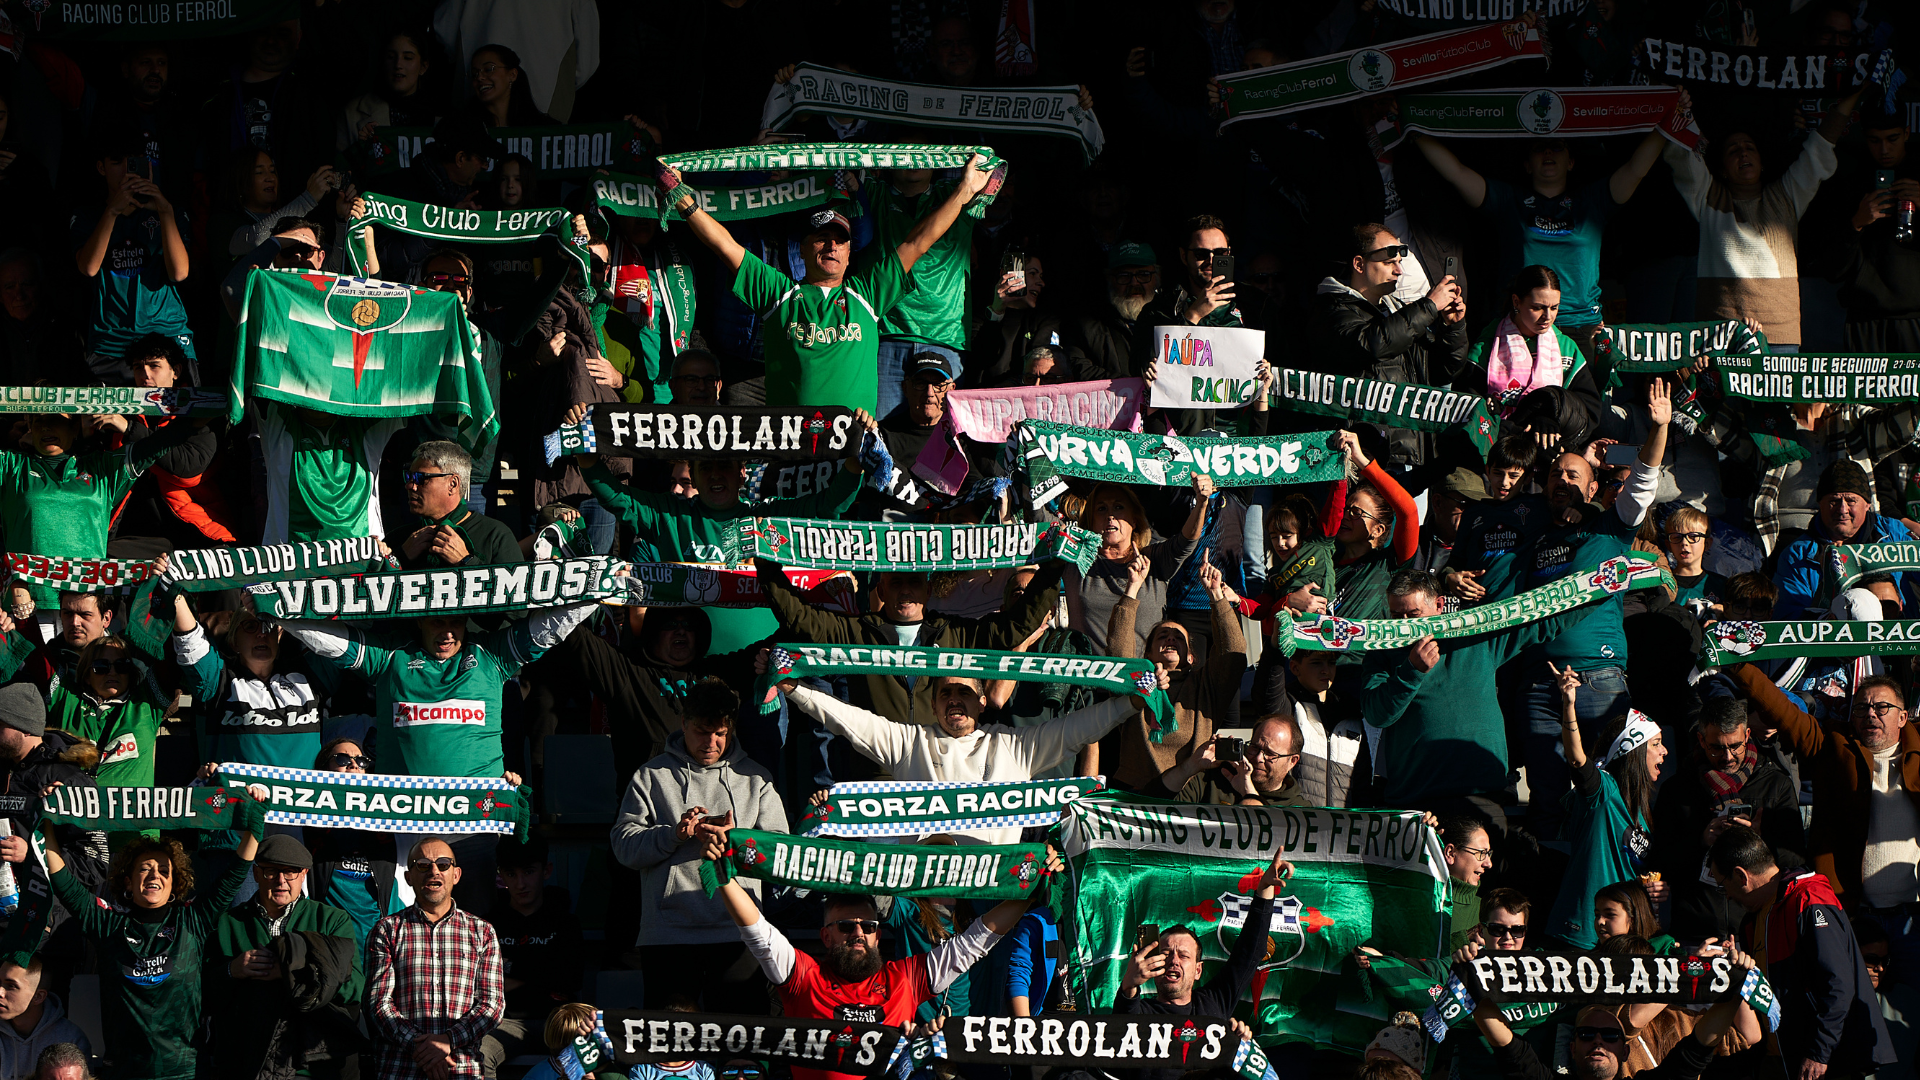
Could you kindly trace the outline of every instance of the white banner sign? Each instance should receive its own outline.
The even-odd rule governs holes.
[[[1151,404],[1156,408],[1234,409],[1246,404],[1256,391],[1255,373],[1264,352],[1264,332],[1241,327],[1182,326],[1155,326],[1155,377],[1149,388]]]

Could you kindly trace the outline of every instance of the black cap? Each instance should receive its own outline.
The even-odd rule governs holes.
[[[287,834],[268,835],[259,845],[255,859],[256,864],[267,864],[311,871],[314,864],[308,849],[297,839]]]
[[[915,354],[910,360],[905,373],[907,379],[922,379],[926,381],[942,383],[952,381],[955,377],[951,369],[949,358],[937,352],[926,351]]]
[[[474,117],[453,114],[445,117],[435,124],[431,136],[432,142],[450,152],[462,151],[486,158],[497,160],[506,156],[506,148],[489,134],[484,124]]]
[[[1872,502],[1870,481],[1864,469],[1851,459],[1842,457],[1833,462],[1820,476],[1816,491],[1816,500],[1823,500],[1832,495],[1840,493],[1853,493],[1867,501]]]
[[[849,218],[840,210],[832,207],[823,207],[812,212],[808,218],[809,233],[825,231],[830,228],[839,228],[845,236],[851,238],[851,227]]]

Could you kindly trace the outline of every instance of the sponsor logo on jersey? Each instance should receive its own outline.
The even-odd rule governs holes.
[[[395,728],[429,725],[484,725],[487,720],[487,710],[484,702],[476,700],[451,699],[427,703],[395,702],[392,722]]]

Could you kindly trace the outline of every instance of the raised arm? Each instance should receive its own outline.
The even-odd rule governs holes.
[[[1549,669],[1555,681],[1561,707],[1560,723],[1563,749],[1566,762],[1570,769],[1578,770],[1587,764],[1587,757],[1579,730],[1575,706],[1577,691],[1581,681],[1578,673],[1569,666],[1564,670],[1556,668],[1549,660]]]
[[[1648,132],[1629,159],[1616,170],[1609,180],[1609,193],[1615,204],[1624,204],[1631,198],[1661,153],[1667,139],[1656,129]],[[1677,110],[1684,113],[1690,110],[1691,104],[1689,92],[1683,88],[1679,91]]]
[[[718,255],[729,271],[738,272],[747,252],[725,227],[699,207],[697,199],[689,195],[681,200],[673,207],[684,219],[697,238]],[[681,174],[676,170],[663,165],[658,168],[657,178],[664,192],[670,192],[681,185]]]
[[[1438,140],[1430,136],[1422,134],[1415,137],[1416,144],[1442,178],[1455,187],[1469,206],[1477,209],[1486,201],[1487,182],[1481,174],[1463,164],[1451,150]],[[1615,201],[1625,201],[1617,196]]]
[[[989,172],[981,167],[984,158],[976,154],[963,169],[959,183],[949,197],[918,223],[896,250],[903,273],[909,273],[920,258],[925,255],[954,223],[968,202],[987,185],[991,177]]]

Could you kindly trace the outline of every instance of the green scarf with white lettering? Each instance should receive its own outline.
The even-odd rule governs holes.
[[[156,787],[57,787],[42,797],[41,823],[72,825],[82,830],[111,832],[161,830],[242,831],[261,837],[266,807],[240,792],[229,792],[214,786]]]
[[[254,607],[261,615],[276,619],[331,618],[353,620],[449,614],[513,613],[599,601],[627,603],[630,591],[625,578],[615,572],[625,566],[601,555],[584,558],[357,575],[321,576],[253,585],[248,590]]]
[[[1499,435],[1500,419],[1490,409],[1486,395],[1421,385],[1276,367],[1269,396],[1270,407],[1437,434],[1461,429],[1484,456]]]
[[[1716,622],[1706,629],[1699,664],[1703,670],[1735,663],[1802,657],[1845,657],[1907,655],[1920,652],[1920,620],[1861,621],[1857,620],[1787,621],[1722,621]]]
[[[682,185],[698,199],[698,208],[721,221],[745,220],[810,209],[842,199],[841,210],[851,218],[859,215],[859,206],[836,187],[833,172],[811,172],[764,184],[733,186]],[[595,202],[601,211],[627,217],[650,217],[683,221],[682,215],[664,202],[653,178],[618,173],[592,178]]]
[[[1027,467],[1032,504],[1042,505],[1066,490],[1063,475],[1111,483],[1185,487],[1195,473],[1206,474],[1219,487],[1326,482],[1346,478],[1345,459],[1332,445],[1335,431],[1255,438],[1184,438],[1171,434],[1142,434],[1071,426],[1047,421],[1025,420],[1016,425],[1018,459]]]
[[[803,62],[788,81],[772,86],[763,109],[762,128],[778,131],[798,115],[807,113],[862,118],[911,127],[1072,138],[1082,151],[1082,165],[1091,163],[1104,148],[1104,134],[1092,111],[1082,108],[1078,86],[1004,87],[958,87],[891,80]]]
[[[990,782],[950,781],[842,781],[831,786],[824,801],[811,807],[798,824],[805,834],[841,837],[906,836],[979,829],[1021,828],[1054,825],[1073,802],[1102,788],[1101,777],[1072,777],[1059,779]]]
[[[660,155],[658,163],[684,173],[847,170],[862,169],[948,169],[965,167],[976,153],[985,159],[981,169],[987,171],[1004,170],[1006,163],[988,147],[969,147],[926,144],[812,144],[778,144]],[[964,212],[977,219],[983,216],[1004,177],[1004,171],[969,202]],[[684,198],[698,198],[701,192],[683,181],[680,185],[660,198],[661,209],[676,207]]]
[[[1093,533],[1070,524],[1011,523],[996,525],[919,525],[770,518],[742,519],[740,545],[744,552],[751,542],[752,555],[791,567],[868,572],[935,572],[1020,567],[1053,558],[1071,562],[1084,573],[1097,557],[1100,541]]]
[[[244,588],[250,585],[312,578],[329,569],[337,573],[370,573],[399,568],[397,561],[381,552],[379,538],[368,536],[338,540],[288,543],[253,547],[229,547],[176,550],[170,554],[167,572],[160,577],[163,587],[174,591],[197,592]]]
[[[1845,589],[1868,574],[1920,572],[1920,543],[1906,542],[1867,544],[1833,544],[1828,546],[1826,569],[1832,587],[1837,590]]]
[[[364,211],[347,224],[347,250],[352,273],[361,276],[368,261],[366,226],[372,225],[447,244],[489,244],[529,242],[550,234],[566,254],[578,263],[584,278],[590,265],[585,238],[574,236],[570,214],[563,208],[512,210],[472,210],[416,202],[368,192],[363,195]]]
[[[872,893],[908,897],[963,896],[973,900],[1027,899],[1046,874],[1046,844],[941,846],[880,845],[735,828],[728,833],[728,847],[719,860],[704,860],[700,866],[701,881],[709,897],[734,877],[749,877],[775,884],[829,893]]]
[[[1805,353],[1789,355],[1757,355],[1714,352],[1714,365],[1726,395],[1757,402],[1856,404],[1881,407],[1920,400],[1920,354],[1851,354]]]
[[[515,834],[524,840],[530,820],[528,788],[515,786],[504,778],[430,777],[321,771],[239,763],[223,763],[216,767],[216,783],[237,792],[255,784],[268,790],[264,807],[266,824],[324,828],[346,828],[366,831]]]
[[[92,413],[152,416],[225,416],[229,410],[228,396],[215,390],[191,388],[5,386],[0,388],[0,413],[33,414],[61,414]]]

